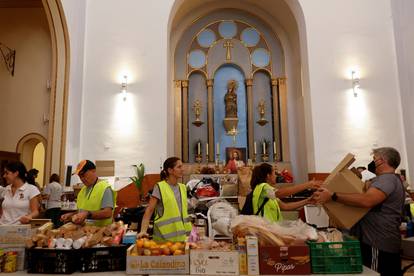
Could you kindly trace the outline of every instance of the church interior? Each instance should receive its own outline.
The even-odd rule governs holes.
[[[264,162],[274,165],[294,183],[325,179],[350,152],[355,158],[354,167],[366,167],[373,159],[372,152],[374,148],[393,147],[402,155],[398,171],[411,188],[414,171],[414,126],[414,30],[413,0],[219,0],[0,0],[0,172],[8,161],[19,160],[29,169],[36,168],[39,172],[36,181],[43,188],[52,173],[60,174],[62,183],[69,188],[81,182],[77,176],[70,176],[81,159],[95,161],[102,176],[116,178],[120,187],[126,187],[137,174],[138,164],[145,164],[144,188],[140,192],[128,190],[119,197],[123,204],[136,205],[141,199],[137,194],[145,194],[158,181],[163,162],[167,157],[176,156],[183,161],[185,182],[208,169],[217,174],[237,174],[243,179],[243,170]]]
[[[239,149],[243,162],[274,162],[290,169],[298,182],[306,180],[311,176],[330,172],[346,153],[355,154],[358,166],[365,166],[371,159],[371,149],[383,146],[395,147],[403,154],[400,169],[405,170],[408,180],[413,170],[414,151],[409,141],[413,139],[412,82],[412,30],[407,12],[412,5],[410,1],[283,1],[234,1],[164,0],[151,3],[132,1],[79,1],[1,0],[0,5],[2,63],[0,76],[2,137],[0,141],[1,159],[20,158],[29,167],[37,167],[40,172],[40,183],[52,173],[64,174],[68,165],[75,166],[80,159],[114,160],[114,176],[128,177],[133,174],[133,164],[144,163],[148,173],[158,173],[162,160],[169,156],[179,156],[188,166],[228,161],[231,148]],[[227,114],[231,105],[224,102],[231,81],[235,87],[234,114]]]

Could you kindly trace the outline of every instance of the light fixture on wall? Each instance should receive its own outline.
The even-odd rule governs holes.
[[[121,93],[124,101],[126,100],[127,94],[127,78],[129,78],[125,75],[124,75],[122,80],[121,87]]]
[[[14,76],[15,60],[16,50],[10,48],[0,42],[0,52],[2,56],[8,71],[13,76]]]
[[[359,79],[356,75],[356,71],[352,71],[352,86],[354,97],[357,97],[360,89],[360,77]]]

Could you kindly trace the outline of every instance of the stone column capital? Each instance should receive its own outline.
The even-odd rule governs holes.
[[[188,88],[189,82],[188,80],[182,80],[181,83],[183,88]]]
[[[252,86],[253,84],[253,79],[247,79],[245,80],[246,86]]]
[[[207,79],[206,82],[207,87],[212,87],[214,83],[214,79]]]

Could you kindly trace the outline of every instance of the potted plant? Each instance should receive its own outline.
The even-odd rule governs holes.
[[[144,197],[143,192],[142,182],[144,177],[145,171],[145,167],[143,163],[138,164],[140,165],[132,165],[134,168],[135,176],[131,177],[130,178],[131,181],[133,181],[138,190],[140,194],[140,197],[141,201]]]

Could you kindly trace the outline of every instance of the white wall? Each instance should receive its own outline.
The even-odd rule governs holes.
[[[146,165],[147,173],[159,171],[160,162],[166,158],[167,144],[167,131],[167,31],[169,13],[172,5],[172,0],[145,1],[125,0],[121,1],[101,0],[91,0],[87,2],[86,17],[85,58],[82,115],[81,144],[80,158],[105,160],[112,159],[116,161],[116,175],[128,176],[133,174],[131,165],[142,162]],[[126,73],[129,77],[128,82],[128,98],[124,102],[120,94],[122,75]]]
[[[398,1],[391,1],[393,10],[394,30],[396,45],[398,65],[401,94],[401,99],[403,115],[403,119],[405,130],[405,140],[409,141],[406,145],[409,172],[412,180],[414,172],[414,143],[411,142],[414,141],[414,109],[412,106],[414,102],[414,19],[412,13],[414,10],[414,1],[410,0],[402,0]]]
[[[0,124],[1,128],[0,145],[0,150],[14,152],[18,142],[23,136],[32,133],[38,133],[47,139],[48,129],[48,124],[43,122],[43,115],[49,116],[49,111],[50,92],[47,88],[47,82],[51,77],[51,43],[49,29],[45,13],[43,8],[0,8],[0,42],[9,47],[16,50],[15,68],[14,77],[7,70],[2,56],[0,56]]]
[[[131,165],[143,161],[147,166],[147,172],[158,172],[161,161],[165,159],[167,151],[167,128],[167,91],[168,84],[167,71],[168,19],[173,0],[135,1],[88,0],[86,6],[86,23],[84,49],[84,74],[83,82],[71,80],[71,91],[75,86],[84,92],[81,103],[79,95],[73,101],[69,114],[75,122],[75,128],[79,123],[79,105],[82,109],[81,133],[72,130],[73,144],[68,147],[68,152],[73,149],[73,157],[66,157],[69,163],[81,158],[96,159],[115,159],[117,175],[132,175]],[[365,165],[371,160],[370,152],[373,147],[386,146],[396,147],[402,153],[403,159],[402,167],[406,167],[406,161],[402,114],[399,93],[399,84],[390,0],[330,0],[300,0],[305,18],[308,61],[309,84],[310,106],[312,116],[313,140],[308,146],[315,157],[314,172],[329,172],[347,152],[357,154],[358,164]],[[67,14],[70,30],[72,63],[74,56],[82,55],[81,45],[76,52],[73,48],[73,36],[79,35],[79,46],[82,30],[76,34],[72,25],[78,24],[79,14]],[[358,97],[354,98],[351,91],[350,70],[354,66],[359,69],[362,89]],[[129,74],[128,97],[125,102],[120,95],[120,81],[124,73]],[[69,0],[64,0],[65,12],[70,11]],[[408,112],[408,102],[403,112]],[[72,64],[71,73],[76,70]],[[405,119],[405,125],[411,123]]]
[[[312,119],[314,138],[315,172],[330,172],[348,151],[356,154],[358,160],[355,164],[365,165],[371,160],[370,152],[373,147],[390,146],[397,148],[402,154],[403,160],[402,167],[406,167],[405,149],[402,124],[395,50],[393,35],[393,25],[389,0],[333,0],[329,1],[319,0],[310,1],[300,0],[305,18],[309,61],[309,74],[311,101]],[[357,98],[353,97],[351,89],[350,70],[354,65],[359,69],[361,80],[361,92]]]
[[[62,3],[64,10],[69,34],[70,62],[69,91],[68,100],[67,132],[66,141],[66,145],[65,164],[71,165],[78,164],[80,157],[80,143],[81,139],[80,135],[81,131],[82,103],[83,90],[84,46],[85,26],[86,22],[85,18],[86,6],[86,1],[82,0],[62,0]]]

